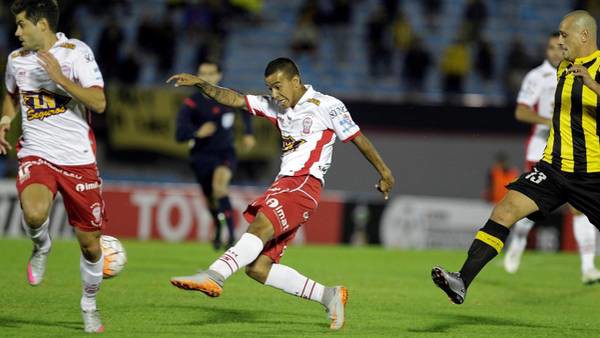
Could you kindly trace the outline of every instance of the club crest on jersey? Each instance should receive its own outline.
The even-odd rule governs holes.
[[[21,96],[24,104],[27,108],[26,112],[28,121],[37,120],[42,120],[48,117],[64,113],[67,109],[66,105],[70,102],[71,98],[53,93],[47,90],[43,89],[38,92],[25,91],[21,93]]]
[[[291,136],[283,136],[282,139],[282,149],[283,155],[285,155],[298,149],[300,145],[304,144],[307,141],[303,139],[297,140],[296,140]]]
[[[310,134],[311,128],[311,127],[313,123],[312,119],[309,117],[305,117],[303,121],[303,131],[301,131],[305,134]]]

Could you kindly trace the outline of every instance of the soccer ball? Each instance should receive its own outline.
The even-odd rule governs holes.
[[[100,239],[101,248],[104,256],[103,269],[103,278],[105,279],[114,277],[118,275],[123,269],[127,262],[127,256],[124,248],[121,243],[117,238],[110,236],[106,235],[102,235]]]

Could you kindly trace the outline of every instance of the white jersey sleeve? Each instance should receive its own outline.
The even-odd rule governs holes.
[[[12,55],[13,54],[9,55],[8,60],[6,65],[5,76],[5,87],[8,93],[12,95],[16,95],[18,90],[15,77],[14,69],[11,61],[12,57]]]
[[[325,103],[321,111],[323,119],[324,119],[327,126],[334,131],[339,139],[344,142],[348,142],[360,134],[360,128],[353,120],[345,105],[338,99],[331,97],[332,98]]]
[[[91,49],[86,45],[81,42],[78,47],[82,49],[78,52],[74,60],[73,69],[74,78],[82,87],[87,88],[96,86],[99,87],[104,87],[104,83],[102,75],[93,53]]]
[[[245,98],[248,111],[253,115],[266,118],[274,124],[277,125],[277,115],[278,107],[276,103],[272,98],[268,96],[250,95],[246,95]]]
[[[517,103],[526,105],[530,107],[534,107],[539,101],[543,90],[543,81],[541,81],[538,75],[535,71],[530,71],[525,77],[522,83],[521,88],[518,94]]]

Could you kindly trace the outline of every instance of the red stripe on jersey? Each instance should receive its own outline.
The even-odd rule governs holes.
[[[358,131],[349,137],[342,141],[342,142],[347,143],[351,141],[362,134],[360,130]]]
[[[96,156],[96,142],[95,135],[91,127],[91,125],[88,134],[88,135],[90,142],[91,146],[94,156]]]
[[[193,109],[195,109],[197,108],[197,104],[190,98],[186,98],[184,101],[184,104]]]
[[[307,161],[304,165],[303,168],[293,174],[293,176],[299,176],[306,175],[310,174],[310,169],[320,158],[324,146],[328,143],[333,139],[334,133],[332,130],[329,129],[324,131],[322,137],[317,143],[315,149],[312,150]]]
[[[267,118],[270,122],[276,126],[277,126],[277,120],[274,118],[268,116],[263,112],[257,109],[253,109],[251,106],[247,96],[244,96],[246,103],[247,108],[250,113],[255,115],[261,117]]]

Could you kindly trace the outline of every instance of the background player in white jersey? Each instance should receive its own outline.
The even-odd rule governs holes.
[[[20,106],[23,133],[17,145],[17,154],[19,161],[17,188],[23,215],[23,226],[27,235],[32,239],[34,246],[27,268],[28,281],[33,286],[40,285],[44,276],[47,258],[51,248],[51,240],[48,233],[49,213],[56,193],[61,192],[70,224],[74,229],[81,248],[80,267],[82,286],[81,307],[85,332],[100,332],[104,331],[96,306],[96,298],[102,278],[103,260],[99,240],[104,219],[104,203],[100,190],[101,183],[96,165],[95,154],[95,142],[88,121],[89,110],[102,114],[106,105],[102,77],[90,48],[79,40],[69,39],[62,33],[56,33],[59,14],[59,9],[56,0],[16,0],[11,8],[17,26],[15,34],[23,46],[9,55],[5,75],[7,93],[4,98],[0,128],[0,154],[5,154],[12,147],[6,140],[6,134]]]
[[[532,133],[527,143],[526,156],[526,171],[530,171],[542,157],[549,133],[554,105],[554,97],[557,85],[556,78],[556,68],[563,58],[563,53],[559,43],[559,32],[555,32],[549,38],[546,50],[546,60],[539,66],[530,71],[524,79],[517,100],[517,107],[515,113],[516,118],[520,121],[532,124]],[[596,236],[597,230],[589,221],[586,216],[571,207],[573,214],[573,225],[575,237],[578,244],[581,260],[582,281],[587,284],[600,281],[600,272],[595,268],[594,261]],[[507,272],[516,273],[520,265],[521,258],[527,243],[527,236],[535,222],[527,218],[523,218],[515,224],[509,248],[504,257],[504,266]]]
[[[392,174],[368,139],[362,134],[342,102],[335,98],[318,92],[309,85],[303,84],[297,67],[291,59],[279,58],[268,63],[265,72],[265,80],[272,96],[243,95],[231,90],[212,85],[192,75],[186,74],[173,75],[168,81],[175,81],[175,86],[195,86],[208,96],[224,105],[247,110],[254,115],[267,118],[280,130],[282,138],[282,160],[281,169],[275,181],[265,194],[250,204],[244,214],[250,225],[246,232],[237,243],[214,262],[207,270],[195,275],[171,278],[171,283],[180,288],[202,292],[214,298],[221,294],[224,281],[240,268],[246,267],[246,274],[261,283],[280,289],[289,294],[319,302],[325,306],[331,320],[330,329],[341,329],[345,319],[345,305],[348,295],[345,286],[326,287],[302,275],[295,270],[279,263],[286,246],[294,237],[299,227],[307,221],[310,215],[317,207],[325,174],[330,166],[333,146],[337,135],[344,142],[352,141],[382,176],[376,187],[383,193],[386,200],[394,182]]]

